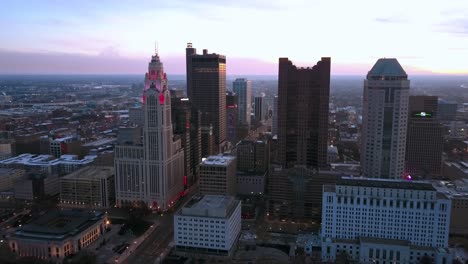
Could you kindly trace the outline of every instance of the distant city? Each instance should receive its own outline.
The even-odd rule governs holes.
[[[439,264],[468,263],[468,76],[410,75],[397,58],[381,58],[376,60],[365,76],[332,76],[333,58],[324,57],[302,68],[286,56],[278,59],[278,75],[226,75],[230,56],[196,49],[194,44],[188,42],[185,51],[186,75],[168,75],[158,49],[148,55],[147,70],[140,75],[0,75],[0,263],[281,263],[435,263]]]

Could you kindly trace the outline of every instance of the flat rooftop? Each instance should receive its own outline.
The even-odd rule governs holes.
[[[116,140],[116,138],[104,138],[94,141],[90,142],[83,145],[83,147],[101,147],[99,146],[110,144],[115,142]]]
[[[388,239],[371,237],[360,237],[360,242],[363,243],[368,243],[379,244],[390,245],[409,246],[411,245],[411,242],[407,240]]]
[[[61,178],[61,179],[76,180],[81,180],[102,179],[106,179],[113,175],[114,175],[114,167],[108,166],[87,166],[71,173]]]
[[[50,211],[22,227],[17,229],[14,234],[15,237],[19,237],[27,239],[42,240],[62,240],[68,237],[76,235],[98,222],[103,220],[105,216],[103,212],[81,210],[77,209],[68,209],[60,210],[56,210]]]
[[[65,164],[72,165],[74,164],[79,165],[83,165],[88,164],[94,161],[97,156],[92,155],[86,156],[82,159],[78,160],[76,155],[63,155],[59,158],[55,158],[54,156],[50,155],[40,154],[42,155],[24,153],[26,154],[21,154],[15,157],[10,158],[6,159],[0,161],[0,165],[20,164],[30,166],[51,166]]]
[[[347,186],[367,187],[376,188],[402,189],[415,190],[436,191],[436,190],[431,183],[427,182],[400,180],[382,179],[368,178],[358,177],[360,178],[352,177],[343,177],[337,181],[336,185]]]
[[[221,195],[200,195],[192,198],[178,213],[179,215],[188,216],[212,217],[219,218],[229,218],[232,214],[235,208],[240,204],[240,200],[235,200],[234,197]]]
[[[230,163],[235,161],[236,157],[234,156],[229,156],[217,155],[215,156],[210,156],[204,160],[202,161],[201,165],[222,166],[228,166]]]

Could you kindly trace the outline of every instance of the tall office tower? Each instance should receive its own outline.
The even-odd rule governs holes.
[[[330,58],[323,58],[316,65],[311,68],[297,68],[291,61],[286,58],[279,58],[278,102],[278,149],[279,161],[285,168],[289,168],[295,165],[304,165],[308,167],[318,168],[325,167],[327,163],[327,144],[328,122],[329,99],[330,83]]]
[[[445,194],[437,192],[431,183],[394,180],[355,178],[342,178],[335,185],[323,185],[322,212],[322,261],[334,262],[339,254],[344,251],[354,263],[402,263],[417,264],[421,262],[423,256],[428,256],[432,260],[426,263],[452,263],[451,254],[448,250],[449,229],[451,214],[451,200]]]
[[[210,156],[202,161],[200,168],[200,180],[199,185],[201,194],[220,195],[225,195],[234,196],[236,192],[236,157],[230,156],[217,155],[215,156]]]
[[[202,54],[196,54],[196,49],[192,47],[192,43],[188,43],[186,51],[187,83],[187,93],[194,107],[201,111],[202,115],[202,126],[208,127],[212,124],[214,137],[216,152],[222,152],[225,145],[226,135],[226,57],[218,54],[208,54],[208,50],[204,49]]]
[[[407,138],[406,153],[406,172],[412,176],[427,178],[438,177],[442,176],[442,159],[444,139],[443,138],[443,127],[437,118],[438,96],[409,96],[409,112]]]
[[[259,123],[259,121],[263,121],[265,119],[265,115],[264,108],[265,101],[263,96],[259,96],[261,97],[255,97],[254,100],[254,112],[255,118]]]
[[[143,145],[137,144],[117,145],[115,149],[116,195],[116,202],[118,206],[147,206],[151,208],[165,210],[169,208],[179,197],[184,188],[184,153],[180,139],[174,141],[171,116],[171,102],[170,93],[167,87],[167,78],[157,53],[151,58],[145,78],[143,97],[143,111],[144,115],[143,136]]]
[[[242,140],[236,145],[237,165],[237,170],[239,171],[248,172],[263,173],[267,171],[269,167],[270,143],[266,140],[263,141],[259,140]]]
[[[188,187],[194,184],[198,180],[199,164],[201,161],[200,149],[201,129],[199,125],[198,112],[192,107],[188,98],[179,93],[180,90],[171,90],[171,112],[174,134],[180,137],[185,154],[184,159],[185,164],[184,173],[187,178],[184,182],[185,187]]]
[[[410,82],[406,73],[397,60],[393,58],[384,58],[378,60],[368,73],[367,78],[364,82],[363,109],[363,118],[361,150],[361,165],[364,177],[379,178],[396,179],[404,177],[404,168],[408,111],[408,101]]]
[[[233,143],[231,144],[235,144],[237,142],[237,138],[238,110],[238,97],[234,92],[230,91],[226,93],[226,125],[227,125],[226,129],[227,133],[227,141]]]
[[[233,83],[233,91],[237,94],[238,98],[238,103],[239,119],[240,123],[250,128],[251,100],[251,81],[244,78],[237,78]]]
[[[278,135],[278,96],[274,96],[273,102],[273,106],[272,123],[272,136],[274,136]]]

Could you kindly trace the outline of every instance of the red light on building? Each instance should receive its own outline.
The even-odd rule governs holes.
[[[186,122],[186,128],[189,129],[190,127],[190,123],[188,122]]]
[[[238,107],[236,104],[234,105],[226,105],[226,108],[230,109],[234,109]]]
[[[165,100],[164,94],[162,92],[159,96],[159,101],[161,105],[163,105]]]
[[[185,174],[183,178],[184,187],[188,186],[187,185],[187,177]]]

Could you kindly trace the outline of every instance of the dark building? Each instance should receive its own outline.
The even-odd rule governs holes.
[[[260,122],[260,121],[264,120],[266,114],[264,111],[264,106],[265,102],[264,97],[260,96],[262,97],[255,97],[254,100],[254,113],[256,121]]]
[[[322,168],[327,166],[327,144],[328,122],[329,102],[330,80],[330,58],[323,58],[316,65],[311,68],[297,68],[291,61],[286,58],[279,58],[279,65],[278,98],[278,130],[279,152],[279,162],[285,169],[299,165],[314,168]]]
[[[185,166],[184,168],[185,176],[187,176],[187,180],[183,185],[190,186],[192,185],[197,181],[199,172],[199,165],[201,161],[201,137],[200,116],[197,110],[192,107],[190,101],[175,90],[171,90],[171,112],[174,134],[175,135],[180,137],[185,152],[184,161]]]
[[[226,95],[226,121],[227,141],[233,143],[234,145],[237,141],[237,133],[238,125],[237,127],[239,111],[238,106],[238,97],[235,93],[230,91]]]
[[[441,177],[442,171],[443,135],[443,127],[437,118],[438,100],[437,96],[409,96],[409,112],[407,136],[406,163],[406,172],[412,176],[427,178]]]
[[[240,171],[247,172],[264,173],[268,170],[269,166],[270,145],[268,140],[242,140],[236,145],[237,157],[237,170]]]
[[[225,145],[226,137],[226,57],[218,54],[208,54],[208,50],[204,49],[202,54],[197,54],[191,43],[188,43],[186,50],[187,95],[190,99],[193,106],[201,112],[202,116],[202,126],[208,128],[211,124],[213,127],[213,133],[216,152],[222,152]]]

